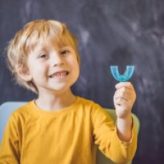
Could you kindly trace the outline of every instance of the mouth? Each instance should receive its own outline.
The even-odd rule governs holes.
[[[65,77],[70,73],[67,71],[58,71],[60,72],[56,72],[48,76],[51,78],[60,78],[60,79]]]

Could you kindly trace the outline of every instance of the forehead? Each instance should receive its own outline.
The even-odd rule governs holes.
[[[35,49],[41,49],[56,48],[54,49],[59,50],[65,47],[70,47],[74,48],[74,45],[72,43],[69,39],[70,38],[67,38],[61,35],[62,36],[58,35],[60,36],[56,36],[52,34],[53,35],[49,35],[45,36],[46,35],[40,36],[38,39],[37,37],[29,40],[30,44],[29,42],[28,47],[29,51],[31,51]]]
[[[58,23],[59,24],[57,24],[50,22],[48,23],[41,23],[27,26],[27,30],[25,27],[24,35],[22,35],[22,40],[25,40],[24,48],[28,52],[39,46],[41,46],[48,47],[45,45],[47,45],[46,43],[53,45],[57,49],[61,49],[62,47],[71,46],[71,47],[76,49],[76,42],[71,34],[67,28],[63,25]]]
[[[75,49],[70,45],[65,43],[61,44],[62,43],[58,44],[55,44],[57,43],[52,40],[54,39],[48,39],[46,40],[37,42],[30,51],[31,52],[35,52],[37,55],[37,51],[38,53],[41,52],[45,52],[56,51],[60,51],[68,49],[72,51],[73,52],[75,52]]]
[[[62,38],[54,38],[51,36],[50,36],[46,38],[41,38],[33,44],[30,45],[30,49],[32,50],[37,49],[43,49],[47,50],[45,49],[56,48],[54,49],[59,50],[65,47],[72,47],[72,46],[69,41]]]

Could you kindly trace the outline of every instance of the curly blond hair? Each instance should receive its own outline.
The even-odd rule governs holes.
[[[35,85],[32,81],[26,81],[21,78],[18,73],[17,69],[18,67],[22,67],[27,68],[27,58],[30,51],[34,49],[37,44],[39,44],[39,41],[43,41],[47,39],[49,37],[53,37],[54,43],[56,47],[61,48],[63,47],[61,46],[71,46],[75,51],[77,55],[77,59],[80,64],[80,59],[78,50],[77,41],[73,34],[70,31],[66,25],[58,21],[52,20],[47,20],[41,19],[39,20],[35,20],[28,23],[20,30],[19,30],[11,40],[8,45],[7,50],[7,58],[8,66],[11,72],[14,76],[17,83],[22,86],[32,91],[37,93],[37,89]]]

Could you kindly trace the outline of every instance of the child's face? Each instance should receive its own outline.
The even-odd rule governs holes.
[[[37,88],[39,93],[47,91],[53,92],[57,92],[64,91],[68,89],[75,83],[78,78],[79,74],[79,64],[77,60],[77,56],[73,48],[70,46],[63,47],[59,49],[56,49],[51,40],[47,41],[41,42],[43,43],[37,45],[30,53],[28,57],[27,62],[28,72],[27,70],[28,80],[31,79]]]

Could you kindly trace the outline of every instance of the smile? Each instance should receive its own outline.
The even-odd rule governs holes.
[[[69,73],[68,71],[59,71],[61,72],[56,72],[48,77],[52,78],[62,78],[66,77]]]

